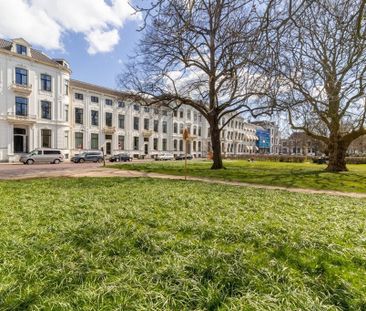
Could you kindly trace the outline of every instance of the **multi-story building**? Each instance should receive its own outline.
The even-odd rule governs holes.
[[[256,126],[252,124],[245,122],[244,117],[238,116],[228,122],[221,132],[221,148],[222,152],[225,157],[236,156],[248,154],[256,153],[258,149],[256,146],[257,139],[256,132]],[[221,125],[226,124],[226,120],[223,116]]]
[[[195,110],[189,107],[181,107],[174,111],[166,107],[148,106],[142,106],[137,103],[130,102],[123,93],[110,89],[71,79],[72,117],[71,125],[74,131],[71,144],[74,148],[72,152],[77,153],[85,149],[99,149],[103,146],[107,155],[123,151],[131,154],[136,157],[153,157],[162,152],[169,152],[175,154],[183,153],[184,149],[182,134],[185,127],[192,133],[188,145],[188,152],[195,157],[201,157],[206,155],[207,143],[207,128],[205,119]]]
[[[307,135],[303,132],[294,132],[286,139],[281,139],[281,154],[293,155],[310,156],[316,156],[320,155],[324,153],[326,148],[323,143],[312,138]]]
[[[258,144],[259,152],[263,153],[278,154],[279,154],[281,149],[280,138],[279,128],[277,124],[273,122],[269,121],[255,121],[251,123],[257,126],[258,126],[258,130],[265,136],[265,131],[268,131],[269,139],[269,145],[267,148],[266,144],[261,147],[260,140],[258,140]]]
[[[94,150],[103,148],[107,155],[122,152],[126,152],[136,157],[153,157],[160,153],[167,152],[177,155],[186,151],[182,136],[184,127],[192,134],[187,144],[188,152],[195,157],[205,157],[210,149],[210,130],[207,122],[200,113],[191,107],[182,106],[175,110],[157,106],[142,106],[130,100],[124,93],[111,89],[71,79],[71,70],[67,62],[61,59],[52,59],[40,51],[33,49],[31,45],[23,39],[5,40],[0,39],[0,161],[17,161],[21,154],[40,147],[61,149],[67,158],[84,150]],[[224,156],[232,156],[258,152],[256,131],[258,125],[247,123],[241,115],[231,119],[222,131],[222,151]],[[222,126],[227,121],[223,117]]]
[[[15,39],[11,41],[0,40],[0,156],[0,161],[15,161],[18,155],[38,147],[53,147],[63,149],[67,152],[69,148],[64,142],[65,135],[70,135],[71,128],[67,118],[69,101],[69,83],[71,71],[66,61],[51,59],[39,51],[33,49],[29,43],[22,39]]]

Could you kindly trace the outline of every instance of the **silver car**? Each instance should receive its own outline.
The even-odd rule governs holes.
[[[24,164],[28,164],[28,165],[36,163],[51,163],[58,164],[64,161],[64,156],[61,151],[62,150],[57,149],[43,148],[39,148],[41,149],[36,149],[25,155],[21,156],[19,161],[23,163]]]

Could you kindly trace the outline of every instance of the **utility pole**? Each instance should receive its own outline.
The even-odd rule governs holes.
[[[190,135],[190,134],[187,128],[186,127],[183,131],[183,139],[185,142],[185,180],[187,180],[187,154],[188,146]]]

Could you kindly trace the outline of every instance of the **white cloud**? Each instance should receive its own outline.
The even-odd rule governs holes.
[[[99,52],[107,52],[112,50],[114,46],[118,43],[119,39],[119,35],[117,29],[114,29],[110,31],[101,31],[98,29],[87,34],[86,38],[89,43],[88,53],[91,54],[95,54]]]
[[[108,3],[104,0],[4,0],[0,0],[0,35],[9,38],[21,37],[30,42],[41,46],[47,49],[62,49],[62,35],[68,32],[83,33],[89,45],[88,50],[90,54],[110,52],[119,41],[119,31],[127,20],[132,20],[140,18],[139,17],[128,3],[128,0],[113,0]]]

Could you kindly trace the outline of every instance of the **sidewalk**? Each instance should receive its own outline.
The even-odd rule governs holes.
[[[44,172],[25,174],[7,179],[11,180],[35,178],[70,177],[76,178],[79,177],[112,177],[135,178],[141,177],[148,178],[155,178],[177,180],[185,180],[184,176],[169,175],[163,174],[142,172],[131,170],[124,170],[100,167],[96,167],[88,170],[80,171],[68,170],[53,172],[51,171],[45,176]],[[295,193],[314,194],[321,194],[357,198],[366,198],[366,194],[362,193],[345,192],[324,190],[318,190],[299,188],[292,188],[277,186],[273,186],[240,182],[236,182],[213,179],[209,179],[197,177],[187,177],[187,181],[197,181],[215,184],[219,184],[244,187],[249,187],[258,189],[277,190],[286,191]]]

